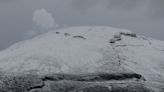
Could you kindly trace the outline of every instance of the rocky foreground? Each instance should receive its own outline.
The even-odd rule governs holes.
[[[80,75],[64,74],[54,74],[43,76],[32,75],[32,74],[19,75],[13,76],[15,75],[9,75],[1,76],[0,81],[1,79],[0,92],[157,92],[155,91],[163,92],[162,88],[164,88],[162,85],[158,85],[154,84],[159,87],[156,87],[154,86],[146,83],[146,81],[141,75],[133,73],[119,74],[107,74],[104,73],[100,74],[84,74]]]

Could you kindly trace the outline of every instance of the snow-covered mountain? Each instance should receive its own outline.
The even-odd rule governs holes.
[[[108,27],[71,27],[69,28],[65,28],[48,32],[32,39],[20,42],[12,46],[7,49],[0,52],[0,70],[3,72],[21,73],[25,73],[34,72],[38,74],[45,74],[62,73],[71,74],[92,73],[124,73],[131,72],[135,73],[140,74],[147,80],[153,82],[157,82],[164,83],[164,41],[157,40],[134,34],[133,32],[127,30]]]

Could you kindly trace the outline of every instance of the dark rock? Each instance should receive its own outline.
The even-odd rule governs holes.
[[[129,84],[113,84],[112,87],[112,92],[154,92],[144,86],[143,84],[137,83],[133,83]]]
[[[121,41],[121,35],[114,35],[114,36],[110,41],[110,43],[115,43],[117,41]]]
[[[75,35],[77,36],[73,36],[73,38],[77,38],[86,39],[86,38],[80,35]]]
[[[75,81],[83,81],[90,82],[99,81],[103,81],[118,80],[124,80],[133,79],[142,80],[144,79],[142,75],[134,73],[96,73],[98,74],[94,73],[96,74],[84,74],[80,75],[79,73],[79,75],[67,74],[57,74],[47,75],[42,78],[43,81],[49,80],[54,81],[68,80]]]
[[[128,36],[133,37],[137,37],[137,35],[133,33],[129,33],[121,32],[120,35]]]
[[[0,92],[28,92],[30,90],[34,87],[35,89],[35,85],[37,87],[42,87],[44,85],[41,79],[40,79],[36,76],[22,75],[24,76],[5,76],[0,80],[1,82],[0,88]]]
[[[43,77],[35,75],[28,75],[8,76],[1,76],[0,79],[0,92],[153,92],[146,88],[144,82],[145,81],[141,81],[129,80],[132,78],[142,78],[142,76],[138,74],[133,73],[121,74],[107,74],[104,73],[100,74],[86,74],[82,75],[62,74],[57,74],[47,75]],[[125,80],[128,79],[127,81]]]
[[[112,92],[108,87],[102,86],[97,86],[99,85],[91,87],[85,88],[74,92]]]
[[[64,33],[65,36],[72,36],[68,33]]]
[[[56,34],[59,34],[61,32],[56,32]]]

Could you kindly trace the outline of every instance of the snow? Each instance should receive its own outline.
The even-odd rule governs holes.
[[[149,39],[145,40],[141,39],[140,37],[138,38],[123,37],[122,40],[123,41],[118,42],[117,45],[123,44],[127,44],[126,45],[125,47],[117,47],[117,50],[121,53],[121,57],[125,59],[122,61],[124,64],[123,66],[128,68],[133,71],[141,74],[148,80],[153,81],[164,82],[164,52],[160,49],[164,48],[164,47],[162,47],[164,44],[164,42],[162,41]]]
[[[164,82],[164,42],[150,38],[137,35],[137,37],[133,37],[119,34],[122,32],[132,34],[132,32],[127,30],[108,27],[95,27],[89,26],[91,27],[75,27],[65,28],[57,30],[53,30],[47,33],[31,39],[17,43],[7,49],[0,52],[0,67],[1,71],[19,73],[29,72],[34,71],[39,74],[60,73],[71,73],[75,74],[82,73],[91,73],[104,72],[108,73],[127,72],[134,72],[142,75],[148,80],[158,82]],[[121,40],[117,41],[114,43],[110,43],[110,40],[116,35],[121,35]]]

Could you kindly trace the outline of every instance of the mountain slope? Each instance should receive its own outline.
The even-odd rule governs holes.
[[[117,54],[113,49],[109,42],[112,37],[115,33],[119,33],[119,30],[110,28],[96,27],[97,28],[87,27],[82,27],[80,28],[73,28],[56,30],[60,32],[53,31],[35,38],[24,42],[21,42],[12,46],[6,50],[2,51],[0,54],[0,61],[2,62],[0,66],[4,71],[21,72],[32,70],[38,70],[38,72],[42,72],[43,73],[48,72],[59,73],[57,72],[68,73],[91,72],[100,71],[101,71],[102,67],[107,63],[111,63],[108,65],[113,67],[110,67],[111,73],[113,69],[119,65]],[[114,69],[114,71],[118,71],[118,67],[117,69]],[[110,64],[114,64],[114,66],[112,65]]]
[[[140,75],[147,81],[153,83],[164,83],[164,41],[155,40],[151,38],[147,38],[143,36],[137,35],[127,30],[113,28],[107,27],[70,27],[72,28],[61,29],[49,32],[29,40],[24,41],[17,43],[9,48],[0,52],[0,68],[2,72],[13,73],[35,73],[40,75],[55,74],[59,73],[66,74],[71,74],[75,75],[82,74],[86,74],[105,73],[110,75],[108,76],[115,76],[111,78],[117,79],[126,77],[133,78],[129,76],[132,76],[140,79]],[[102,74],[101,77],[96,80],[101,80]],[[92,76],[93,81],[95,77]],[[120,73],[122,75],[116,75]],[[73,79],[71,77],[67,79]]]

